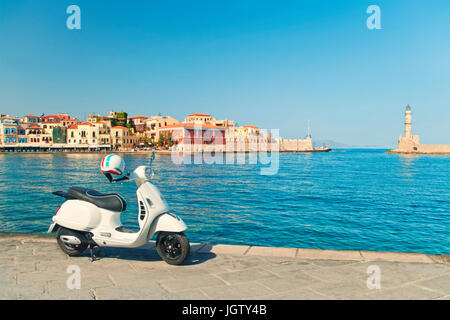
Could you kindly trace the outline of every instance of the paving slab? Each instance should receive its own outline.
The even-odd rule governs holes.
[[[195,276],[188,277],[181,280],[179,279],[168,280],[164,280],[160,281],[162,287],[171,292],[183,291],[185,290],[203,288],[214,286],[223,286],[227,284],[224,281],[217,277],[213,275],[207,275],[199,273]]]
[[[297,249],[297,255],[295,255],[299,258],[308,259],[315,259],[322,260],[320,259],[341,260],[346,260],[363,261],[363,257],[361,255],[359,251],[341,250],[343,251],[336,250],[332,250],[310,249]]]
[[[408,253],[386,252],[377,252],[361,251],[361,255],[363,256],[364,260],[375,261],[381,261],[404,262],[408,262],[429,263],[435,263],[431,258],[424,254],[418,253]]]
[[[282,257],[289,257],[293,258],[296,256],[297,250],[296,248],[283,248],[269,247],[253,246],[249,248],[249,249],[245,254],[245,255],[252,256],[261,256]]]
[[[182,266],[169,265],[160,259],[156,252],[154,241],[136,249],[105,248],[105,257],[92,263],[87,252],[79,257],[69,257],[63,254],[55,243],[54,236],[5,233],[0,232],[0,299],[192,299],[395,299],[450,299],[450,266],[448,256],[387,252],[350,251],[221,245],[193,244],[190,255]],[[67,287],[67,280],[72,274],[68,272],[68,267],[79,266],[81,288],[72,290]],[[373,267],[379,267],[380,289],[369,289],[368,282]]]
[[[201,289],[209,298],[214,299],[230,299],[231,296],[233,300],[234,299],[254,299],[258,297],[262,297],[274,294],[274,292],[268,288],[256,282],[246,282],[244,283],[236,284],[225,286],[211,287]]]
[[[407,285],[392,289],[385,289],[375,290],[369,294],[365,295],[364,298],[368,300],[426,300],[437,299],[444,296],[443,294],[435,291],[426,289],[413,285]]]
[[[445,295],[449,295],[450,293],[450,274],[446,274],[448,275],[445,275],[414,283],[418,286],[444,293]]]
[[[299,288],[306,287],[310,286],[315,280],[310,276],[304,273],[299,272],[291,277],[279,277],[275,278],[275,277],[266,278],[256,281],[275,292],[280,293],[288,291],[295,290]]]
[[[250,247],[249,246],[221,245],[212,245],[206,244],[200,248],[197,252],[200,253],[212,253],[219,254],[238,255],[242,255],[247,251],[248,251]]]
[[[262,299],[273,300],[327,300],[331,299],[329,297],[319,293],[307,288],[300,288],[298,289],[285,292],[262,297]]]
[[[241,282],[245,282],[270,278],[276,278],[277,276],[271,272],[261,268],[253,268],[245,270],[235,271],[220,274],[216,275],[221,279],[223,279],[225,283],[229,284],[233,284]]]

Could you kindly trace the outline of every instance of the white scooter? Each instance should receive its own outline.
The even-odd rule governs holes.
[[[52,218],[53,223],[47,232],[56,232],[57,241],[62,251],[71,256],[81,255],[89,246],[92,262],[97,258],[93,252],[93,247],[116,247],[133,248],[145,245],[157,234],[156,247],[159,256],[169,264],[176,265],[182,264],[190,252],[190,245],[188,239],[183,233],[187,228],[181,218],[169,212],[169,207],[156,186],[149,182],[154,175],[151,164],[155,156],[153,152],[150,166],[138,166],[135,170],[119,179],[114,179],[110,173],[104,173],[110,182],[125,181],[134,181],[138,187],[136,193],[139,206],[138,219],[139,231],[128,230],[121,225],[120,214],[126,210],[126,202],[119,194],[103,194],[95,190],[79,187],[70,187],[67,192],[59,191],[52,193],[67,199],[60,207]]]

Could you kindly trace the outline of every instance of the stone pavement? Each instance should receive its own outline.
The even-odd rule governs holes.
[[[152,242],[146,248],[134,249],[104,249],[105,257],[98,261],[90,262],[87,253],[81,257],[71,258],[60,252],[53,235],[36,235],[0,232],[0,299],[202,299],[403,299],[450,299],[450,256],[441,256],[418,254],[323,250],[237,246],[192,244],[191,254],[183,266],[171,266],[160,260]],[[66,271],[80,270],[81,289],[68,289],[67,280],[74,275]],[[380,289],[368,288],[367,281],[374,269],[380,271]],[[377,283],[370,278],[369,284]]]

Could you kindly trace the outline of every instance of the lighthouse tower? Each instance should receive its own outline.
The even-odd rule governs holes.
[[[417,152],[420,146],[420,137],[417,135],[412,135],[412,113],[410,105],[407,105],[405,112],[405,134],[404,138],[402,135],[399,136],[398,145],[397,151],[402,152]]]
[[[407,105],[405,113],[405,138],[408,139],[412,139],[412,114],[411,107],[408,105]]]

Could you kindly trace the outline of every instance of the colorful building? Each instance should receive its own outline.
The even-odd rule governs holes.
[[[216,120],[215,118],[208,114],[202,113],[195,113],[188,115],[183,121],[183,123],[192,123],[205,125],[221,127],[227,128],[232,127],[234,127],[234,121],[232,120]]]
[[[102,130],[108,125],[104,124],[93,124],[89,122],[84,122],[79,124],[71,126],[67,130],[67,146],[71,148],[80,149],[85,149],[94,151],[97,150],[109,150],[111,147],[110,143],[104,143],[110,140],[105,141],[104,135],[106,134]]]
[[[145,116],[135,116],[128,118],[129,122],[131,125],[135,133],[139,134],[143,134],[145,132],[146,128],[146,123],[147,117]]]
[[[122,126],[115,126],[111,128],[111,144],[114,150],[125,150],[130,149],[136,146],[137,142],[137,138],[131,134],[130,129],[127,128]]]
[[[181,152],[192,152],[215,151],[224,151],[226,143],[225,134],[225,129],[221,127],[197,124],[189,123],[182,123],[163,127],[158,131],[165,137],[171,136],[172,140],[174,143],[174,150]]]
[[[7,116],[3,116],[1,117],[0,118],[0,145],[5,146],[9,146],[17,144],[18,134],[19,119],[18,118],[14,118]]]
[[[179,124],[178,120],[170,116],[152,116],[145,121],[146,127],[146,136],[151,139],[155,143],[159,141],[160,134],[159,130],[164,127]]]

